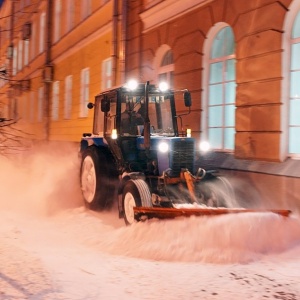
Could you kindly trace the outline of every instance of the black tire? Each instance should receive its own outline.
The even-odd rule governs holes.
[[[140,179],[134,180],[128,180],[125,185],[122,196],[122,207],[124,214],[124,220],[126,225],[130,225],[134,223],[135,219],[134,218],[134,213],[133,208],[134,206],[139,207],[152,207],[151,195],[147,184],[144,180]]]
[[[84,202],[86,207],[93,210],[102,210],[111,208],[117,188],[115,173],[113,163],[107,155],[95,147],[91,146],[85,150],[82,155],[82,159],[80,175],[80,181]]]

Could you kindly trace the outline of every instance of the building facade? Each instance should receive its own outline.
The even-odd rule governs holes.
[[[210,163],[240,177],[246,176],[260,192],[274,191],[281,206],[289,206],[291,202],[299,204],[300,152],[300,0],[265,0],[251,1],[229,0],[119,0],[47,0],[5,0],[1,10],[0,66],[2,71],[0,87],[0,114],[19,119],[18,124],[35,135],[35,139],[70,141],[78,142],[82,133],[92,131],[92,112],[87,111],[86,103],[93,100],[95,95],[105,88],[120,84],[133,77],[143,82],[156,83],[161,80],[167,80],[174,89],[189,89],[192,94],[193,104],[191,113],[183,118],[183,128],[191,128],[193,137],[200,141],[209,141],[213,151],[202,160],[200,156],[199,165]],[[178,102],[179,112],[185,112],[183,105]],[[266,198],[274,198],[270,193]],[[5,17],[11,15],[16,18]]]
[[[119,56],[121,41],[119,11],[118,1],[48,0],[6,0],[1,9],[1,66],[2,70],[0,99],[1,105],[1,116],[17,120],[17,124],[24,132],[32,134],[32,138],[37,140],[64,141],[79,141],[83,131],[90,131],[92,124],[92,113],[87,109],[86,104],[94,99],[94,96],[102,90],[116,84],[120,81],[121,68]]]
[[[192,128],[193,136],[202,140],[208,140],[214,150],[200,161],[200,165],[209,163],[214,166],[223,168],[236,177],[250,179],[250,185],[272,203],[277,202],[279,207],[294,205],[299,209],[299,195],[300,114],[300,79],[299,75],[300,1],[296,0],[276,1],[271,0],[251,1],[227,0],[204,0],[180,1],[173,0],[157,1],[145,0],[141,3],[131,2],[133,15],[131,25],[137,30],[129,30],[131,35],[128,44],[127,62],[128,68],[127,73],[156,81],[168,75],[175,88],[187,88],[192,92],[193,112],[184,119],[184,126]],[[171,57],[166,67],[164,63],[166,57]],[[135,33],[140,29],[140,34]]]

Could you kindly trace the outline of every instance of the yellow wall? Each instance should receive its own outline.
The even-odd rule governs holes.
[[[80,82],[81,70],[85,68],[90,68],[89,102],[94,102],[95,95],[99,93],[101,89],[101,73],[102,61],[110,57],[111,32],[108,32],[98,38],[77,51],[72,53],[61,61],[55,63],[55,70],[54,81],[60,81],[59,112],[59,121],[50,121],[50,140],[58,140],[79,141],[83,132],[91,132],[92,128],[93,110],[89,110],[88,117],[84,118],[79,118],[80,104]],[[64,109],[65,77],[72,74],[73,80],[73,91],[71,120],[64,120]]]
[[[22,37],[21,30],[24,23],[29,22],[33,25],[30,40],[29,64],[25,66],[14,75],[11,82],[20,82],[25,79],[30,79],[30,90],[24,91],[14,90],[14,96],[8,100],[6,91],[10,85],[8,84],[4,87],[0,87],[0,103],[3,98],[3,106],[7,106],[16,101],[18,110],[16,117],[18,127],[33,139],[41,140],[46,139],[64,141],[80,141],[83,132],[92,132],[93,110],[88,111],[88,117],[79,117],[80,103],[81,69],[89,68],[90,77],[89,92],[89,101],[93,103],[95,95],[101,91],[102,61],[112,57],[113,51],[113,0],[105,1],[92,0],[92,12],[87,18],[82,19],[82,0],[74,0],[74,20],[73,27],[68,33],[66,23],[68,10],[73,9],[67,6],[67,1],[61,1],[60,37],[56,42],[54,38],[54,31],[58,20],[53,15],[51,32],[52,42],[51,49],[47,41],[47,32],[49,28],[46,15],[45,23],[44,44],[45,48],[43,52],[39,54],[40,22],[41,13],[47,13],[48,1],[38,0],[32,0],[30,7],[20,7],[21,2],[15,2],[15,11],[26,11],[26,13],[16,13],[15,26],[13,32],[13,43],[15,47]],[[72,74],[72,110],[70,119],[64,119],[65,77]],[[55,81],[59,81],[59,113],[58,120],[52,120],[52,89]],[[40,87],[44,87],[44,114],[43,121],[38,121],[38,92]],[[43,71],[47,63],[53,66],[54,74],[52,82],[45,83],[43,77]],[[6,60],[6,54],[3,48],[10,44],[9,35],[1,42],[0,57],[2,62]],[[11,6],[7,4],[1,8],[0,13],[8,16],[11,12]],[[118,39],[120,39],[120,19],[119,17],[118,32]],[[52,10],[55,14],[55,0],[53,0]],[[49,103],[47,103],[47,90],[49,86]],[[116,80],[120,81],[120,75],[116,73]],[[0,24],[4,23],[0,19]],[[11,4],[11,1],[5,2]]]
[[[112,1],[109,1],[105,6],[100,7],[98,1],[93,1],[94,12],[70,32],[66,34],[53,46],[51,55],[53,60],[54,70],[54,77],[53,82],[59,81],[59,117],[57,121],[52,120],[50,112],[50,140],[73,141],[80,141],[83,132],[92,132],[93,114],[93,110],[88,110],[88,117],[80,117],[80,91],[81,69],[89,68],[90,77],[89,92],[89,102],[94,102],[95,95],[99,93],[101,89],[101,81],[102,61],[111,57],[112,51]],[[72,106],[71,119],[64,119],[64,107],[65,77],[72,74]],[[80,18],[78,9],[76,17],[77,23]],[[50,93],[50,99],[52,99],[52,93]]]

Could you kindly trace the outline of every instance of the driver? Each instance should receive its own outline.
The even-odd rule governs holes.
[[[127,133],[131,135],[137,135],[138,132],[137,127],[138,125],[142,125],[144,124],[144,120],[141,114],[140,113],[135,111],[134,108],[134,103],[130,102],[126,102],[126,108],[123,113],[122,111],[121,118],[121,133]]]

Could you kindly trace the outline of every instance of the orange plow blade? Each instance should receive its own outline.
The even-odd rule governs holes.
[[[185,217],[196,216],[213,216],[225,214],[244,213],[252,213],[269,212],[277,214],[286,217],[290,216],[291,210],[259,210],[254,209],[232,208],[214,208],[210,207],[198,208],[171,208],[149,207],[134,207],[134,214],[136,220],[141,220],[142,217],[145,216],[149,218],[157,218],[161,219],[172,218],[183,216]]]

